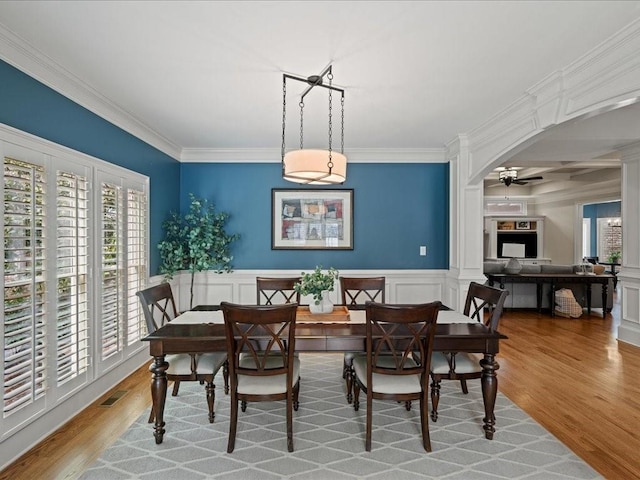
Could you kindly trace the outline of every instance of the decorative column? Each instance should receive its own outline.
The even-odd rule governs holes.
[[[621,297],[621,323],[618,330],[618,339],[640,347],[640,211],[638,207],[640,203],[640,143],[621,149],[622,157],[622,264],[618,279],[619,290]]]
[[[467,135],[460,135],[448,145],[448,157],[450,168],[450,264],[445,295],[445,303],[452,308],[462,310],[470,281],[483,283],[486,279],[482,273],[483,259],[484,217],[483,198],[483,184],[481,180],[478,184],[470,184],[470,155]]]

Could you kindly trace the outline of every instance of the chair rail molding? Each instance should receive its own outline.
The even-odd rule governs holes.
[[[439,300],[452,308],[456,307],[446,297],[447,270],[355,270],[339,269],[342,276],[384,276],[386,280],[386,303],[424,303]],[[300,275],[301,270],[236,270],[228,273],[218,274],[212,271],[198,272],[194,279],[194,305],[203,304],[218,304],[222,301],[244,304],[256,304],[256,277],[292,277]],[[179,311],[184,311],[189,308],[190,284],[190,274],[182,271],[171,281]],[[335,305],[340,303],[340,283],[336,281],[333,292],[330,292],[330,299]],[[150,278],[150,285],[161,282],[161,275]],[[302,297],[301,304],[308,304],[313,299]]]

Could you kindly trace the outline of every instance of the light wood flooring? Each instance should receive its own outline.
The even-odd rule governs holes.
[[[599,310],[579,319],[552,318],[546,314],[517,311],[506,312],[501,321],[500,331],[510,337],[501,344],[499,379],[499,390],[518,405],[607,479],[640,479],[640,349],[617,341],[615,337],[619,320],[619,304],[603,321]],[[149,373],[146,364],[113,390],[128,390],[127,394],[110,407],[99,406],[103,399],[90,406],[55,433],[0,473],[0,480],[43,479],[75,479],[150,405]],[[500,418],[496,425],[499,433]]]

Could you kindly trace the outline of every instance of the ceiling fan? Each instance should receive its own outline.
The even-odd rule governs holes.
[[[544,179],[540,176],[529,177],[518,179],[518,173],[516,169],[510,168],[499,171],[499,181],[504,184],[508,187],[512,184],[525,185],[530,181]]]

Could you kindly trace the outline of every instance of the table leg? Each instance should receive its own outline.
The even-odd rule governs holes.
[[[608,281],[602,283],[602,290],[601,288],[602,294],[603,315],[603,319],[604,318],[606,317],[607,309],[608,288]]]
[[[162,443],[165,430],[164,428],[165,424],[163,417],[167,388],[167,382],[166,371],[169,365],[165,360],[165,355],[154,356],[154,363],[151,369],[153,374],[151,384],[152,406],[155,418],[154,433],[156,444]]]
[[[479,362],[483,370],[481,379],[481,383],[485,412],[484,423],[483,428],[485,432],[485,437],[490,440],[493,439],[493,435],[495,431],[495,416],[494,411],[498,386],[497,376],[496,372],[499,368],[499,364],[495,360],[495,354],[484,353],[484,358]]]
[[[551,284],[551,306],[550,304],[551,310],[551,317],[555,317],[555,306],[556,290],[556,286],[554,281],[552,281]]]
[[[587,307],[588,315],[592,314],[591,313],[591,292],[592,294],[591,287],[592,283],[588,283],[586,286],[587,292]],[[605,303],[604,308],[606,311],[606,305]]]
[[[537,303],[537,307],[538,313],[541,313],[542,303],[542,292],[543,288],[542,287],[542,283],[538,282],[536,284]]]

